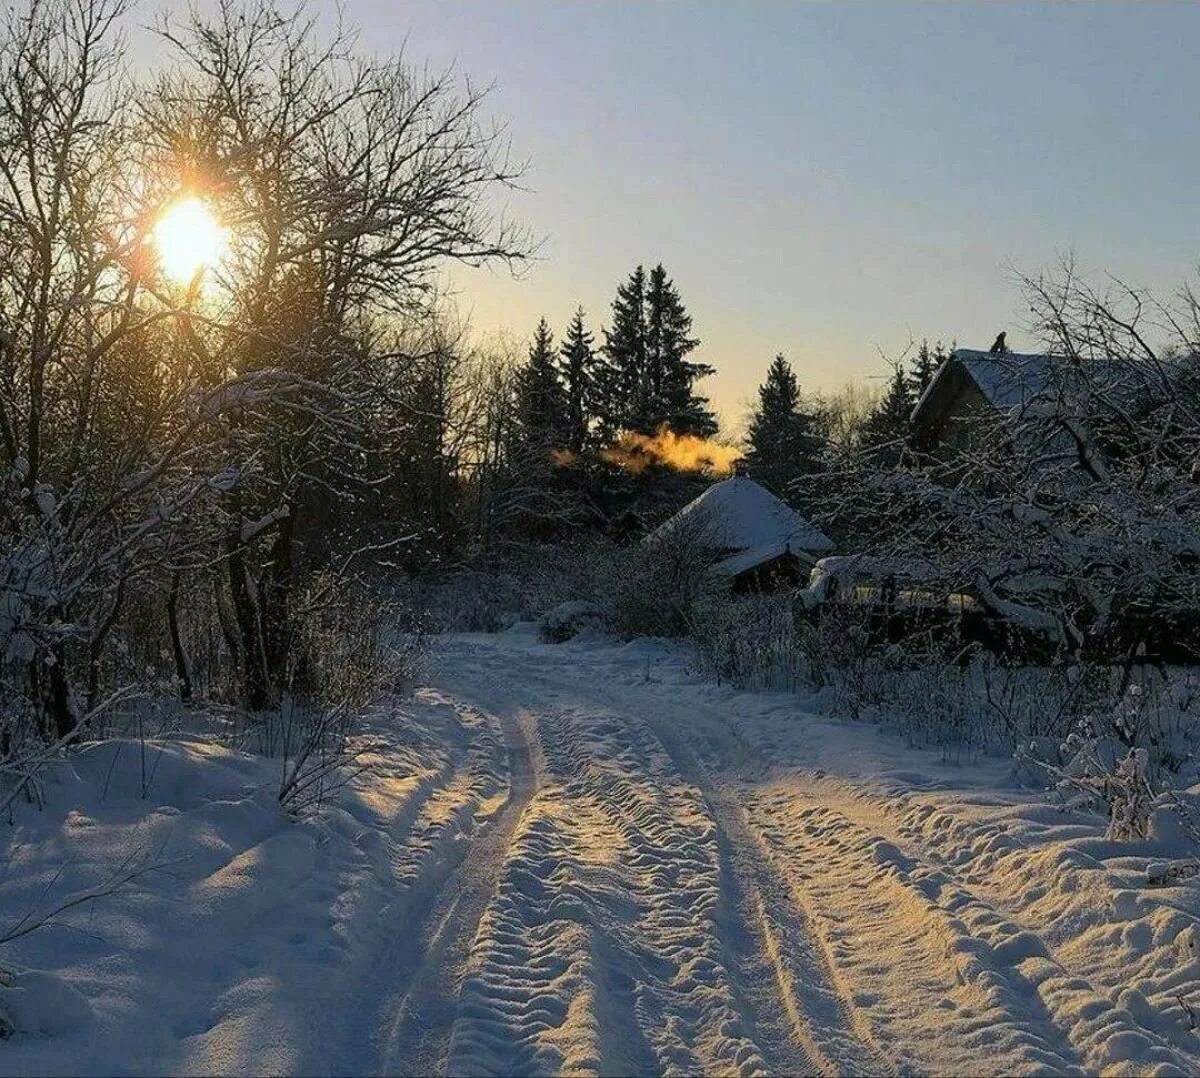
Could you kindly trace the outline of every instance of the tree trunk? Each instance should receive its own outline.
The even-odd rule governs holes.
[[[277,693],[286,689],[289,679],[288,663],[293,649],[290,599],[293,580],[295,517],[296,507],[288,504],[288,515],[279,521],[275,540],[272,546],[271,563],[264,583],[263,608],[266,651],[266,672],[271,684]]]
[[[70,703],[70,692],[65,667],[65,652],[61,647],[55,649],[52,654],[55,661],[48,666],[45,687],[45,701],[48,712],[54,724],[56,737],[60,739],[72,733],[76,729],[77,719]]]
[[[267,675],[258,607],[249,585],[244,547],[236,530],[226,535],[227,570],[230,592],[242,659],[243,696],[246,706],[255,711],[265,710],[273,702]]]
[[[236,624],[224,584],[219,575],[213,579],[213,591],[219,624],[224,642],[229,653],[233,669],[240,672],[242,663],[240,645],[238,639]]]
[[[125,592],[125,578],[123,574],[118,580],[111,608],[104,620],[97,629],[89,643],[88,656],[88,680],[86,698],[86,708],[88,712],[92,711],[98,702],[99,690],[100,659],[103,646],[117,619],[123,604]]]
[[[192,699],[193,689],[186,654],[183,647],[178,620],[178,603],[180,579],[180,574],[177,570],[172,575],[167,598],[167,618],[173,656],[181,701],[188,701]]]

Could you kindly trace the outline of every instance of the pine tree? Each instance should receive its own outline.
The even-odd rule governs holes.
[[[923,339],[908,377],[909,387],[914,400],[918,399],[932,381],[938,370],[947,360],[953,352],[954,344],[948,352],[940,339],[931,351],[927,339]]]
[[[558,375],[553,337],[545,317],[538,324],[529,351],[529,361],[518,373],[515,386],[516,437],[524,448],[547,448],[560,444],[566,432],[565,396]]]
[[[806,410],[795,373],[781,353],[775,357],[758,392],[759,402],[750,419],[747,439],[748,447],[747,462],[755,476],[779,491],[784,491],[795,477],[817,470],[821,464],[824,444],[819,414]]]
[[[610,438],[623,428],[651,434],[665,424],[677,433],[691,433],[706,437],[716,433],[717,423],[706,398],[694,393],[694,382],[715,372],[711,366],[687,359],[700,342],[691,336],[692,320],[661,263],[648,276],[640,265],[619,288],[612,307],[612,328],[605,330],[604,362],[598,369],[595,384],[597,428],[602,439]]]
[[[908,382],[911,394],[914,398],[918,398],[932,380],[938,365],[930,348],[927,339],[923,339],[908,375]]]
[[[612,305],[612,327],[604,331],[604,362],[597,372],[595,400],[598,431],[601,441],[609,441],[621,430],[632,426],[639,412],[644,411],[644,378],[646,363],[646,275],[643,267],[639,265],[625,282],[620,285]]]
[[[914,400],[909,377],[901,364],[897,364],[888,390],[878,407],[864,425],[860,437],[861,444],[872,451],[883,461],[897,463],[903,456],[910,429],[910,418],[914,404]]]
[[[675,432],[710,437],[717,432],[717,423],[706,398],[695,393],[694,386],[697,381],[714,373],[714,368],[706,364],[691,362],[687,358],[700,343],[691,336],[692,322],[673,283],[661,263],[652,270],[647,295],[647,370],[650,380],[648,396],[652,406],[648,415],[647,429],[654,429],[665,423]]]
[[[595,358],[593,349],[594,337],[585,327],[583,308],[578,307],[569,325],[561,347],[558,371],[565,398],[565,433],[567,446],[575,452],[581,451],[587,439],[595,402]]]

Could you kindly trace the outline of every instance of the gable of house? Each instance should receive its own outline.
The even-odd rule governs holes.
[[[1055,366],[1063,361],[1057,356],[1014,353],[995,354],[960,348],[941,366],[915,406],[911,418],[915,440],[926,448],[962,449],[969,447],[982,418],[999,415],[1017,418],[1024,409],[1043,396],[1055,384]]]

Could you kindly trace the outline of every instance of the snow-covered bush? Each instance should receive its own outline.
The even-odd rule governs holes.
[[[644,542],[622,551],[605,603],[613,630],[622,637],[659,636],[681,636],[687,634],[713,601],[728,593],[729,582],[711,572],[715,557],[713,545],[699,531],[680,528],[652,542]]]
[[[741,688],[756,690],[793,691],[812,682],[809,640],[812,630],[797,607],[791,592],[775,594],[735,596],[727,593],[711,594],[695,605],[690,622],[690,635],[703,666],[721,681],[727,681]]]
[[[1158,803],[1150,778],[1149,753],[1143,748],[1124,748],[1108,738],[1098,737],[1085,725],[1068,737],[1060,750],[1065,762],[1060,766],[1037,761],[1052,779],[1052,789],[1065,808],[1094,808],[1103,810],[1109,819],[1107,836],[1118,841],[1146,838],[1151,817]]]
[[[356,732],[359,714],[345,707],[322,705],[286,696],[281,703],[272,726],[276,739],[274,755],[280,758],[280,777],[277,795],[280,806],[293,815],[302,815],[322,805],[331,792],[344,786],[358,772],[367,769],[360,762],[373,746],[353,743],[352,735]]]
[[[1155,810],[1173,811],[1181,802],[1171,794],[1172,789],[1196,781],[1196,761],[1193,750],[1200,727],[1200,705],[1196,692],[1198,672],[1188,669],[1156,670],[1148,667],[1136,672],[1116,667],[1090,671],[1087,689],[1079,693],[1074,705],[1075,724],[1059,745],[1046,740],[1021,742],[1016,753],[1017,759],[1069,807],[1094,807],[1108,814],[1110,837],[1124,839],[1145,837]],[[1075,670],[1073,680],[1082,681],[1082,675]]]
[[[708,549],[681,534],[661,543],[624,545],[602,536],[589,536],[559,543],[514,543],[492,553],[478,564],[412,587],[430,611],[432,623],[443,631],[494,631],[508,627],[515,619],[536,620],[563,603],[593,603],[605,628],[623,637],[684,635],[690,630],[694,609],[708,598],[727,592],[727,582],[713,578],[708,571],[713,559]]]
[[[895,725],[915,736],[1001,749],[1034,744],[1048,766],[1069,768],[1084,749],[1077,743],[1063,754],[1069,733],[1084,728],[1096,783],[1121,791],[1116,828],[1135,833],[1143,827],[1140,801],[1132,793],[1143,779],[1157,790],[1187,770],[1197,728],[1193,664],[1200,660],[1200,500],[1195,461],[1200,453],[1200,294],[1188,286],[1166,302],[1114,278],[1094,287],[1068,263],[1054,276],[1024,279],[1033,336],[1041,341],[1041,355],[964,356],[940,380],[949,407],[928,420],[911,426],[901,452],[881,453],[866,444],[843,450],[823,477],[813,518],[856,553],[926,566],[918,590],[938,601],[953,599],[973,616],[958,623],[1000,659],[987,658],[980,647],[934,650],[906,631],[880,645],[879,632],[821,617],[814,674],[832,686],[845,708]],[[979,389],[979,400],[954,394],[960,375]]]
[[[1151,780],[1160,785],[1192,763],[1191,748],[1200,729],[1200,672],[1187,668],[1162,668],[1077,661],[1045,665],[1013,665],[972,646],[949,652],[941,643],[914,633],[892,644],[881,640],[869,623],[870,612],[861,605],[845,604],[825,608],[816,626],[806,626],[796,639],[815,687],[826,687],[832,705],[844,713],[876,721],[900,731],[914,743],[1007,752],[1020,748],[1022,768],[1036,781],[1045,779],[1035,760],[1057,767],[1068,758],[1061,749],[1068,736],[1083,726],[1121,748],[1121,757],[1130,749],[1144,750]]]
[[[585,600],[572,600],[555,606],[542,615],[538,622],[539,634],[542,640],[551,643],[561,643],[573,638],[586,630],[601,628],[604,623],[603,612],[596,604]]]
[[[296,641],[292,649],[294,657],[287,684],[291,692],[360,712],[383,695],[408,692],[419,674],[426,650],[428,632],[424,613],[383,597],[382,590],[367,582],[322,575],[310,579],[300,593],[294,613]]]
[[[279,803],[289,812],[298,816],[320,806],[333,791],[366,767],[372,746],[359,737],[360,720],[367,708],[392,695],[409,691],[419,674],[426,650],[427,632],[423,615],[396,600],[384,600],[382,588],[367,588],[360,582],[315,576],[309,580],[293,613],[293,627],[298,637],[290,649],[292,660],[286,692],[277,706],[252,712],[237,706],[222,709],[204,708],[218,717],[217,736],[230,746],[279,760]]]
[[[606,609],[616,581],[629,557],[629,549],[603,536],[584,536],[556,543],[512,542],[491,551],[471,564],[404,583],[396,591],[409,605],[426,610],[431,628],[445,632],[495,632],[508,628],[517,620],[536,620],[558,604],[576,601],[593,602]]]
[[[464,568],[456,571],[406,583],[402,590],[413,602],[427,611],[431,626],[439,632],[497,632],[507,628],[523,616],[525,603],[521,581],[511,573],[489,568]]]

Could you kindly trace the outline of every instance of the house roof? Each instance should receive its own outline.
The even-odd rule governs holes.
[[[694,529],[707,545],[730,551],[776,550],[775,556],[788,550],[820,552],[833,549],[832,541],[778,498],[749,477],[736,475],[711,486],[652,533],[650,539],[663,538],[686,529]]]
[[[966,373],[993,407],[1002,412],[1026,406],[1053,386],[1055,369],[1063,361],[1061,357],[1042,354],[1005,353],[999,354],[959,348],[939,369],[916,403],[912,414],[915,421],[944,396],[950,382],[959,370]]]
[[[786,542],[777,542],[748,549],[721,560],[714,564],[711,571],[716,574],[732,578],[764,564],[771,562],[790,553],[803,565],[815,565],[815,552],[806,551]]]
[[[973,384],[997,412],[1009,419],[1018,419],[1030,405],[1056,397],[1063,402],[1097,393],[1130,404],[1146,393],[1150,380],[1139,374],[1135,363],[1096,356],[1075,364],[1062,355],[1011,353],[996,354],[959,348],[941,365],[915,405],[910,417],[916,427],[935,427],[967,383]],[[1161,378],[1171,378],[1194,371],[1197,357],[1190,355],[1158,361],[1152,368]]]

